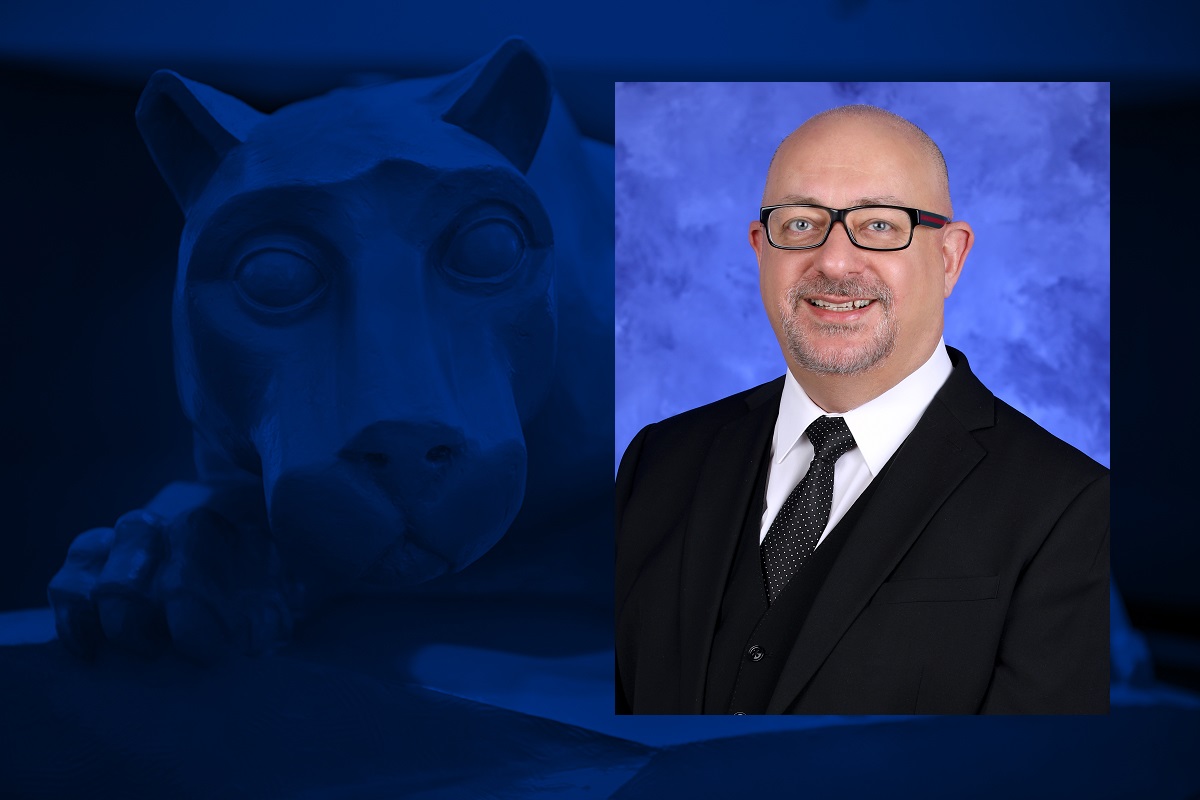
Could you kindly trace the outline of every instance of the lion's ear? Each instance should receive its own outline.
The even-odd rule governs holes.
[[[162,70],[152,76],[142,94],[135,113],[138,127],[156,165],[185,213],[200,195],[226,153],[245,139],[252,128],[265,116],[239,100],[203,84],[186,79],[172,71]]]
[[[527,171],[537,151],[548,120],[554,92],[545,66],[523,38],[511,38],[502,43],[493,53],[468,67],[453,78],[450,85],[456,89],[466,84],[443,115],[443,120],[460,127],[492,145],[522,172]]]

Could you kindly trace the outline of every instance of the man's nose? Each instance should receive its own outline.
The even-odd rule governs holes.
[[[824,243],[816,251],[816,265],[824,274],[833,276],[861,271],[862,256],[866,252],[854,245],[844,224],[840,221],[834,223]]]

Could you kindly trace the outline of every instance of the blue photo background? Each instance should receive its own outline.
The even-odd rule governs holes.
[[[1109,465],[1109,88],[1107,84],[953,83],[671,83],[616,86],[617,175],[617,457],[642,426],[778,377],[786,367],[761,305],[756,260],[747,240],[748,223],[757,217],[768,163],[778,143],[809,116],[842,104],[863,103],[884,107],[916,123],[940,145],[948,163],[955,218],[971,223],[977,236],[964,273],[947,304],[945,341],[968,355],[974,371],[994,393],[1103,464]]]
[[[1113,572],[1135,622],[1152,635],[1158,677],[1197,687],[1200,541],[1190,531],[1191,470],[1175,442],[1194,442],[1200,431],[1183,389],[1196,338],[1187,301],[1163,301],[1164,278],[1186,283],[1194,257],[1157,212],[1190,202],[1198,168],[1190,155],[1200,103],[1200,67],[1187,14],[1149,14],[1123,3],[1059,3],[1018,14],[1010,7],[966,7],[931,14],[885,0],[842,0],[806,8],[803,31],[772,15],[770,4],[683,11],[673,4],[593,9],[348,2],[335,14],[312,6],[263,0],[239,4],[36,4],[19,0],[0,6],[0,150],[6,162],[0,199],[4,286],[0,294],[3,530],[0,534],[0,611],[43,606],[45,586],[74,536],[143,503],[167,482],[192,475],[190,436],[176,399],[170,352],[170,297],[181,215],[138,138],[132,108],[152,71],[171,67],[270,110],[373,72],[399,77],[445,73],[469,64],[512,33],[526,36],[553,71],[555,83],[584,134],[612,142],[614,80],[790,81],[901,78],[1111,78],[1112,270],[1120,311],[1111,321],[1114,495]],[[36,672],[4,671],[1,744],[44,740],[66,745],[89,730],[56,714],[71,699],[94,697],[96,725],[125,717],[131,697],[161,706],[172,722],[146,733],[164,753],[202,757],[191,769],[170,773],[196,796],[215,795],[235,780],[268,795],[344,796],[347,778],[378,774],[405,752],[436,776],[529,763],[530,752],[563,771],[593,765],[650,763],[622,792],[630,798],[690,791],[698,797],[795,784],[781,765],[810,762],[808,791],[849,796],[876,791],[951,797],[982,793],[980,775],[1008,774],[1011,781],[989,781],[991,795],[1190,796],[1200,789],[1191,756],[1200,730],[1191,706],[1123,705],[1101,720],[931,720],[795,732],[772,739],[725,736],[804,724],[829,725],[851,720],[630,720],[619,731],[610,717],[593,725],[638,746],[620,745],[553,725],[513,726],[506,717],[453,703],[417,718],[389,687],[314,673],[297,681],[339,721],[337,744],[296,716],[279,740],[229,733],[244,717],[220,712],[221,692],[240,691],[246,719],[264,704],[276,713],[279,681],[233,682],[222,672],[201,692],[166,694],[146,667],[102,671],[77,681],[71,672],[47,672],[45,692],[30,696],[16,679]],[[1103,402],[1055,373],[1045,394],[1021,364],[1104,373],[1094,354],[1043,363],[1033,344],[984,364],[989,329],[972,314],[955,317],[968,287],[1000,292],[1014,260],[1002,258],[998,272],[983,271],[984,219],[971,213],[950,146],[1012,149],[1009,140],[992,138],[987,109],[975,129],[947,137],[928,127],[950,157],[957,214],[975,223],[981,238],[949,307],[960,345],[991,389],[1107,464],[1111,459],[1080,436],[1103,438]],[[753,291],[753,262],[743,232],[761,190],[764,162],[726,175],[758,185],[726,199],[737,257]],[[114,786],[135,786],[145,749],[134,743],[110,747],[91,762]],[[437,761],[420,747],[439,718],[456,736],[458,761]],[[1005,295],[1008,303],[974,310],[1015,339],[1007,314],[1046,300]],[[755,381],[735,363],[721,366],[732,388],[697,390],[679,409],[744,388]],[[753,303],[746,324],[759,329],[745,347],[770,361],[776,346]],[[1037,405],[1065,392],[1091,411],[1078,419]],[[1108,312],[1072,296],[1086,306],[1081,340],[1094,343]],[[521,683],[521,665],[502,672],[469,661],[463,674]],[[204,760],[221,739],[243,751],[233,761]],[[525,783],[523,794],[563,794],[560,783]],[[47,714],[38,729],[12,725],[19,712]],[[614,455],[631,435],[637,422],[619,419]],[[1168,436],[1145,436],[1146,424],[1169,419]],[[1043,108],[1058,131],[1082,126]],[[1097,284],[1089,279],[1066,288],[1090,297]],[[65,793],[49,772],[41,796]],[[293,776],[264,788],[251,775]],[[494,788],[486,782],[462,786],[466,797]],[[786,126],[755,146],[774,148]],[[976,159],[985,186],[997,178]],[[571,693],[572,683],[532,691]],[[676,750],[654,749],[675,742],[699,742]],[[1019,376],[1014,389],[1004,389],[1005,373]],[[1094,164],[1096,153],[1066,154]],[[61,778],[64,762],[46,753]]]

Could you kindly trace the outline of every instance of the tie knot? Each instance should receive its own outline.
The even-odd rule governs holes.
[[[820,416],[808,428],[806,432],[810,441],[814,447],[814,459],[835,461],[857,445],[843,417]]]

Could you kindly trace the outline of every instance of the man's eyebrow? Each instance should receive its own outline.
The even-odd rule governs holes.
[[[867,205],[905,205],[901,199],[893,195],[884,195],[880,196],[862,197],[851,202],[849,207]],[[776,204],[825,205],[819,199],[810,196],[794,195],[787,195]]]

